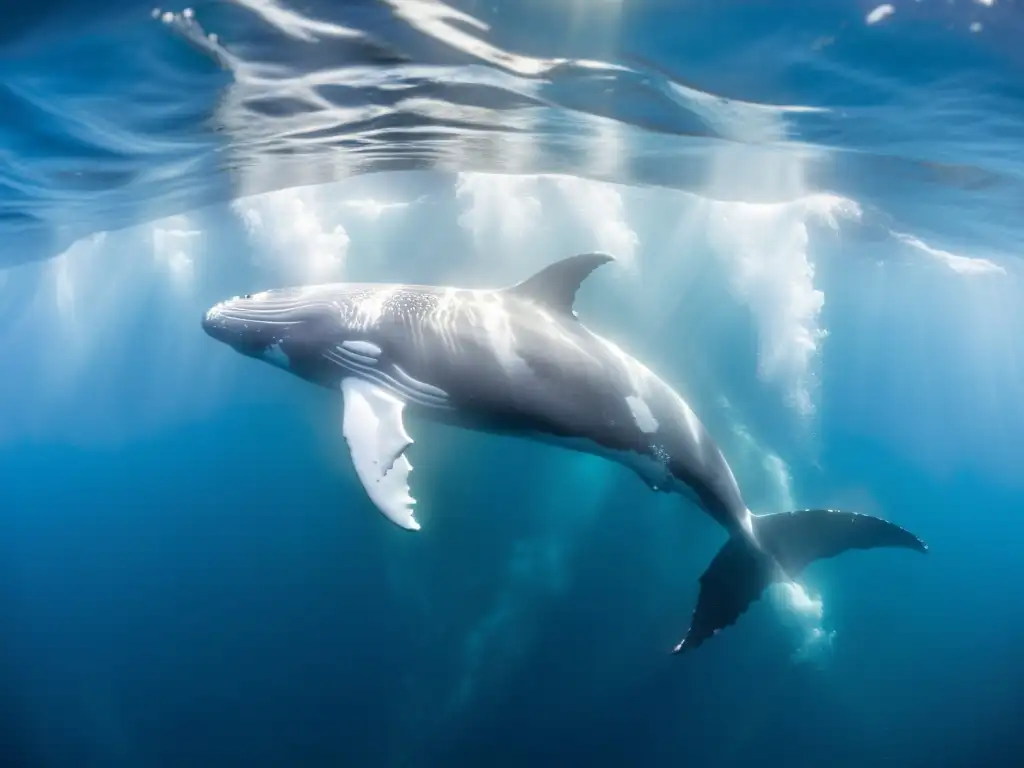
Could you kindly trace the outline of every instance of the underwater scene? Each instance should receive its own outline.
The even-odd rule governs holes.
[[[1024,4],[1014,0],[226,0],[163,7],[134,0],[4,2],[0,41],[0,768],[656,767],[1011,768],[1024,765],[1024,341]]]

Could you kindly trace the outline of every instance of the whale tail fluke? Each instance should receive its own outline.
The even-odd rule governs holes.
[[[848,550],[895,547],[927,552],[927,546],[909,531],[880,518],[844,511],[821,509],[811,509],[752,517],[753,536],[735,535],[722,547],[700,579],[700,592],[690,627],[685,637],[674,649],[675,653],[692,650],[738,619],[770,584],[794,579],[812,562],[837,555]]]

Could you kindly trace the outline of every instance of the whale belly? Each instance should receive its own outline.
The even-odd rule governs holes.
[[[539,443],[595,456],[625,467],[632,471],[652,490],[657,492],[674,493],[699,506],[702,502],[692,488],[674,476],[669,468],[667,453],[656,447],[649,453],[628,449],[613,449],[587,437],[564,437],[547,433],[529,432],[520,436]]]

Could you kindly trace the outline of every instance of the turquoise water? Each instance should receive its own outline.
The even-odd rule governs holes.
[[[1020,247],[1024,192],[1021,9],[1011,2],[895,2],[888,14],[874,3],[465,2],[225,3],[158,9],[124,0],[95,7],[66,3],[11,6],[0,40],[0,319],[0,475],[4,479],[0,525],[0,765],[30,768],[111,766],[564,765],[1010,766],[1019,764],[1024,581],[1019,559],[1024,357]],[[388,523],[359,488],[341,433],[341,399],[215,344],[199,329],[201,314],[220,298],[286,284],[338,279],[496,286],[516,282],[556,259],[594,248],[619,257],[586,281],[577,304],[581,319],[649,364],[686,397],[721,445],[756,513],[828,505],[884,516],[922,536],[931,552],[860,551],[814,565],[802,579],[805,594],[774,590],[712,642],[680,658],[667,653],[689,623],[700,575],[725,539],[720,527],[683,500],[653,494],[623,467],[553,448],[425,425],[410,451],[421,532],[409,536]]]

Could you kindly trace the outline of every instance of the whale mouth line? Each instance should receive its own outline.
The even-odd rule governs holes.
[[[206,312],[201,323],[204,332],[214,340],[227,344],[242,353],[251,356],[258,356],[290,329],[301,324],[301,319],[282,319],[281,312],[276,318],[251,314],[246,310],[232,307],[226,308],[222,305],[216,305]]]
[[[248,325],[263,325],[286,326],[298,325],[302,321],[294,320],[276,320],[254,317],[247,315],[237,315],[221,312],[210,320],[225,320],[231,322],[242,323]]]

